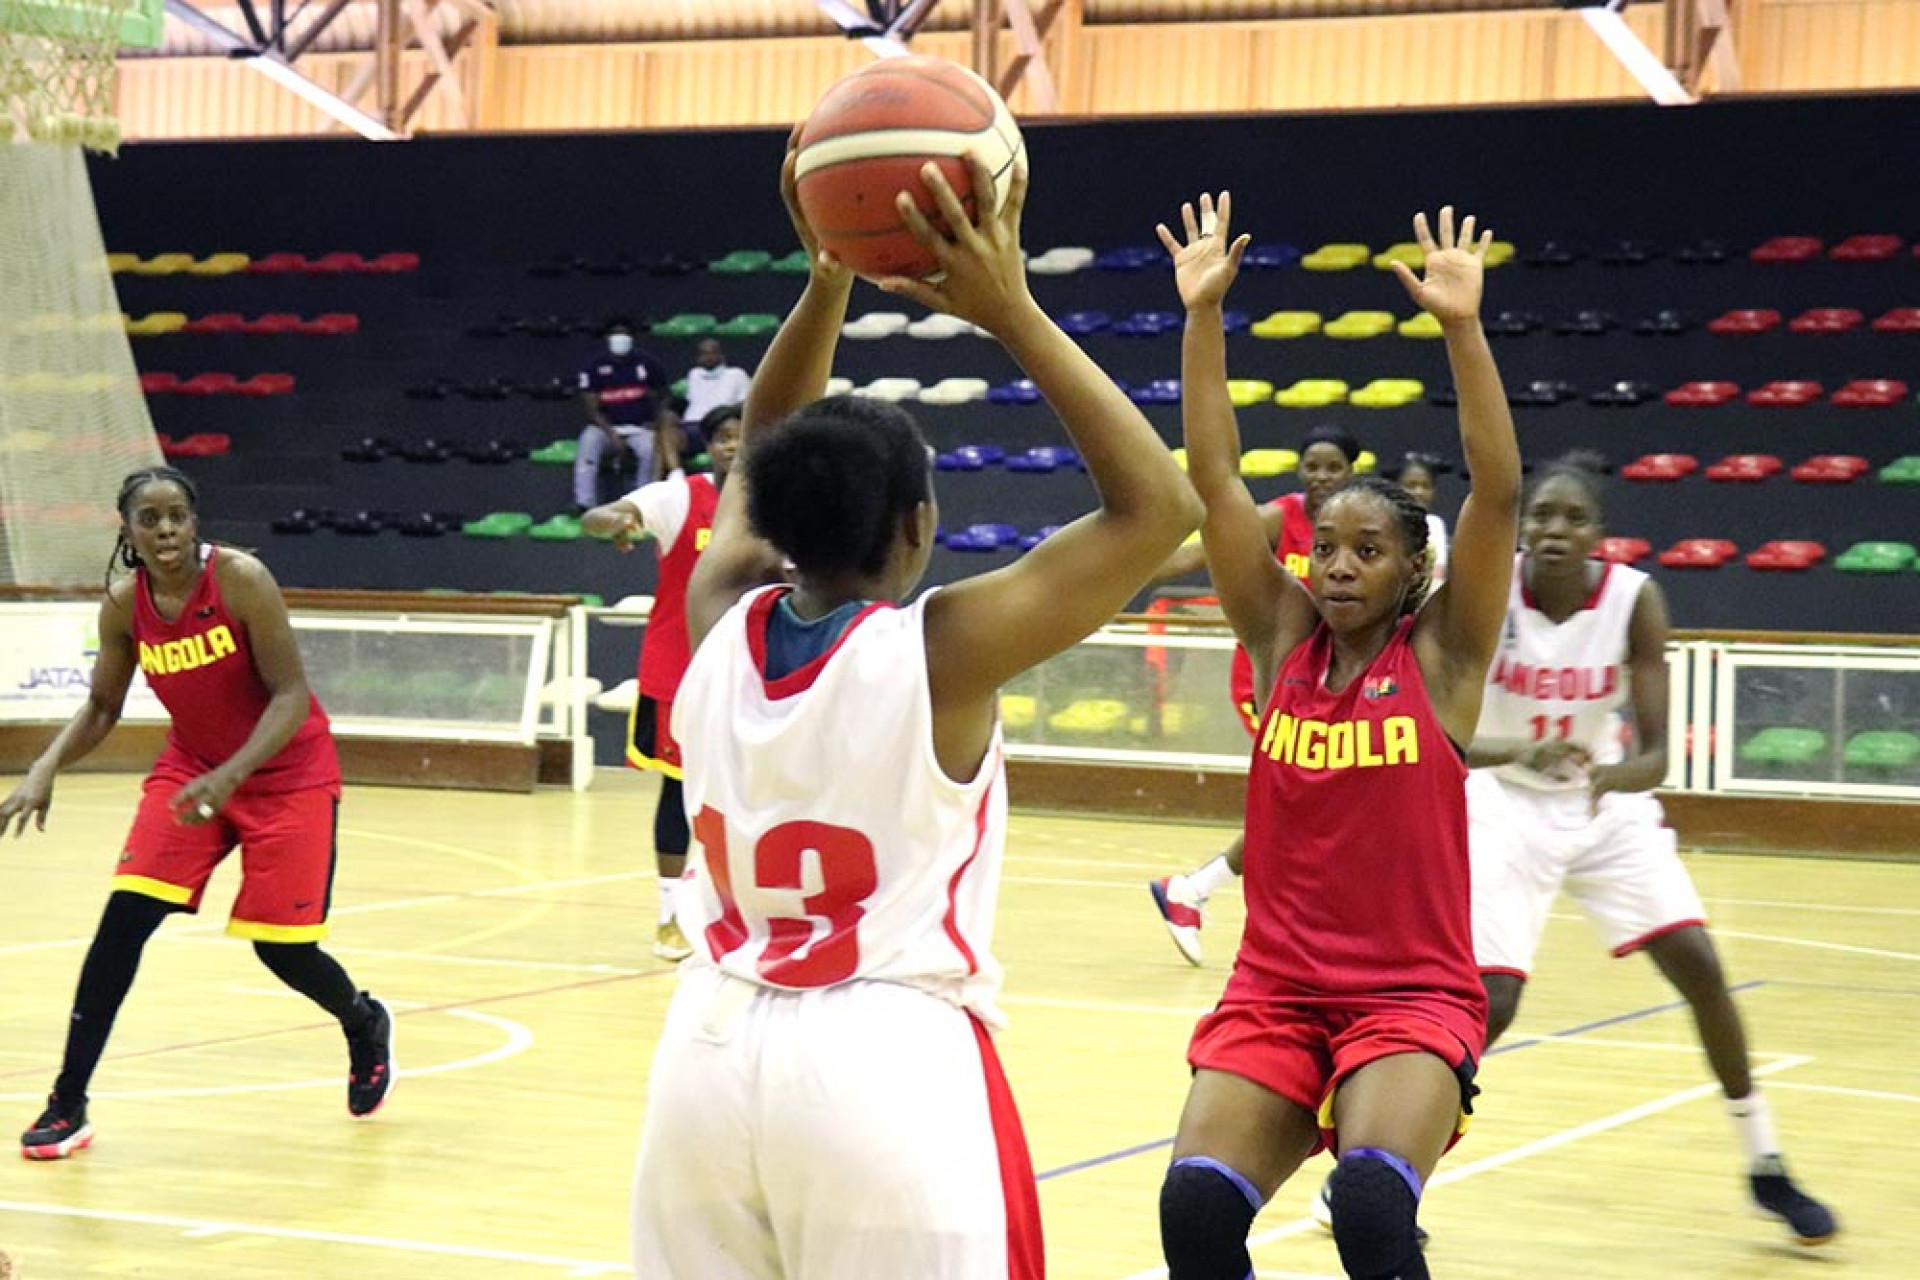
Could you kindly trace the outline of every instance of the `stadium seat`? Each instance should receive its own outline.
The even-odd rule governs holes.
[[[976,327],[972,323],[948,314],[935,312],[909,323],[906,329],[907,335],[913,338],[927,340],[941,340],[977,333]]]
[[[290,394],[296,389],[296,381],[293,375],[282,373],[261,373],[230,387],[231,394],[255,397],[266,397]]]
[[[773,262],[773,255],[767,251],[755,249],[735,249],[708,263],[707,268],[711,273],[723,275],[748,275],[765,271]]]
[[[295,269],[301,274],[326,275],[357,274],[366,271],[370,264],[359,253],[344,251],[334,251],[305,261]]]
[[[1524,266],[1546,268],[1561,268],[1570,266],[1584,256],[1583,251],[1559,241],[1547,239],[1520,257]]]
[[[1725,539],[1694,538],[1681,540],[1659,554],[1658,561],[1663,567],[1708,569],[1720,567],[1737,554],[1737,545]]]
[[[1483,327],[1489,336],[1512,337],[1527,336],[1539,330],[1543,324],[1542,318],[1534,313],[1514,310],[1501,310],[1484,323]]]
[[[1451,408],[1458,405],[1458,396],[1457,389],[1451,384],[1441,384],[1430,390],[1426,396],[1427,403],[1434,406]]]
[[[1790,475],[1795,482],[1819,484],[1849,484],[1870,470],[1870,465],[1865,458],[1851,455],[1817,455],[1792,468]]]
[[[231,437],[223,433],[195,433],[177,440],[165,436],[161,437],[163,455],[170,458],[198,458],[228,455],[231,450]]]
[[[360,464],[375,463],[383,461],[397,454],[397,446],[387,439],[374,437],[364,437],[340,449],[340,456],[343,461]]]
[[[578,443],[576,439],[568,438],[553,441],[547,445],[531,451],[528,457],[528,461],[542,465],[558,465],[571,466],[577,459]]]
[[[296,332],[311,336],[343,336],[357,332],[359,327],[359,317],[351,313],[330,312],[321,314],[310,320],[303,321]]]
[[[1764,765],[1803,767],[1816,763],[1826,750],[1827,742],[1824,734],[1815,729],[1793,726],[1770,726],[1760,730],[1736,747],[1736,756],[1741,763]]]
[[[1847,740],[1842,749],[1843,763],[1851,769],[1859,769],[1875,773],[1911,770],[1920,760],[1920,735],[1902,730],[1870,730],[1856,733]]]
[[[1421,339],[1435,339],[1443,336],[1442,326],[1437,318],[1428,312],[1423,311],[1396,324],[1396,332],[1403,337]]]
[[[451,443],[433,437],[407,441],[398,447],[398,456],[409,463],[431,465],[445,463],[455,455],[455,448]]]
[[[1878,408],[1895,406],[1903,402],[1909,394],[1908,385],[1903,381],[1884,379],[1863,379],[1850,382],[1832,395],[1831,403],[1841,406]]]
[[[1240,462],[1240,474],[1246,478],[1271,478],[1292,472],[1298,468],[1299,456],[1296,450],[1279,448],[1257,448],[1248,450],[1242,456]]]
[[[491,539],[502,539],[515,537],[529,530],[535,523],[532,516],[522,512],[493,512],[462,526],[462,533],[469,537]]]
[[[1275,394],[1275,388],[1271,382],[1263,379],[1228,379],[1228,393],[1233,406],[1242,408],[1270,402]]]
[[[1698,459],[1690,455],[1670,453],[1645,454],[1620,469],[1620,475],[1626,479],[1639,482],[1671,483],[1691,475],[1699,469]]]
[[[812,267],[811,257],[804,248],[792,250],[787,254],[770,262],[766,267],[769,272],[778,274],[799,275],[810,274]]]
[[[990,386],[985,379],[974,377],[948,377],[920,390],[919,399],[926,404],[955,405],[985,399]]]
[[[1111,332],[1119,336],[1142,337],[1157,337],[1165,333],[1178,330],[1184,325],[1184,318],[1180,313],[1169,310],[1149,310],[1136,312],[1112,324]]]
[[[1741,391],[1737,384],[1724,381],[1693,381],[1667,392],[1663,398],[1667,404],[1680,407],[1718,407],[1738,397]]]
[[[1125,272],[1138,272],[1150,266],[1164,266],[1169,264],[1169,260],[1163,248],[1157,246],[1129,246],[1112,249],[1096,254],[1092,266],[1102,271]]]
[[[1728,483],[1758,483],[1780,473],[1783,468],[1782,460],[1773,455],[1753,454],[1728,455],[1705,469],[1706,478],[1712,481]]]
[[[1654,384],[1630,380],[1621,380],[1590,393],[1587,398],[1590,404],[1605,407],[1632,407],[1644,404],[1660,397],[1661,393]]]
[[[148,259],[135,259],[127,269],[133,274],[148,276],[167,276],[179,274],[189,269],[195,260],[191,254],[174,252],[158,254]]]
[[[719,337],[758,337],[773,333],[779,328],[782,319],[777,315],[765,312],[750,312],[738,314],[714,327],[713,334]]]
[[[1777,309],[1732,309],[1708,322],[1706,327],[1713,333],[1725,335],[1749,335],[1763,333],[1778,327],[1782,321],[1781,313]]]
[[[1319,408],[1346,401],[1350,393],[1349,385],[1344,381],[1333,379],[1302,379],[1275,394],[1273,399],[1276,403],[1289,408]]]
[[[949,550],[959,552],[993,552],[1005,547],[1017,545],[1019,538],[1018,530],[1012,524],[990,523],[976,523],[958,531],[946,534],[941,543]]]
[[[1903,246],[1900,236],[1889,234],[1864,234],[1851,236],[1833,246],[1827,255],[1832,259],[1846,261],[1884,261],[1898,257]]]
[[[1612,314],[1601,310],[1584,309],[1553,325],[1554,332],[1563,336],[1578,336],[1595,337],[1604,336],[1618,328],[1618,321]]]
[[[842,338],[860,340],[875,340],[905,334],[910,318],[903,312],[879,311],[867,313],[842,325]]]
[[[1038,710],[1038,700],[1034,695],[1002,693],[997,701],[1001,723],[1005,729],[1017,732],[1031,729],[1037,720]]]
[[[642,268],[650,276],[661,278],[672,278],[690,275],[701,270],[704,263],[674,252],[666,252],[641,264]]]
[[[1042,398],[1035,384],[1029,379],[1020,379],[990,387],[986,398],[990,403],[1014,405],[1024,405],[1038,403]]]
[[[1324,326],[1322,332],[1328,337],[1351,340],[1371,339],[1392,331],[1396,322],[1392,313],[1384,311],[1357,310],[1346,312]]]
[[[252,260],[245,270],[250,274],[291,274],[299,271],[306,260],[302,254],[286,252],[275,252]]]
[[[1644,266],[1656,259],[1661,254],[1658,249],[1644,242],[1629,240],[1619,240],[1601,251],[1597,258],[1603,265],[1618,267],[1633,267]]]
[[[1127,388],[1127,395],[1134,403],[1142,405],[1175,405],[1181,403],[1181,381],[1176,378],[1153,379]]]
[[[1827,553],[1823,544],[1807,540],[1772,540],[1763,544],[1745,557],[1745,562],[1749,568],[1767,571],[1805,571],[1825,560]]]
[[[1425,392],[1424,384],[1416,379],[1384,378],[1375,380],[1352,392],[1348,402],[1356,406],[1372,408],[1398,408],[1421,398]]]
[[[221,252],[189,263],[185,269],[188,274],[206,277],[223,276],[245,271],[251,261],[247,254],[235,252]]]
[[[1060,531],[1063,526],[1056,524],[1048,524],[1040,527],[1030,534],[1022,535],[1018,540],[1017,545],[1022,551],[1030,550]]]
[[[296,313],[267,313],[253,319],[243,321],[237,332],[252,336],[279,336],[297,332],[303,322]]]
[[[1822,254],[1825,245],[1817,238],[1809,236],[1776,236],[1754,248],[1749,255],[1754,262],[1783,263],[1795,263],[1813,260]]]
[[[1302,251],[1294,245],[1282,243],[1256,243],[1249,246],[1242,258],[1242,268],[1253,271],[1282,269],[1297,266],[1303,257]]]
[[[362,261],[359,271],[370,274],[403,274],[418,270],[421,260],[419,254],[409,251],[382,253],[371,259]]]
[[[1018,454],[1006,457],[1004,464],[1008,472],[1049,473],[1061,469],[1082,469],[1081,459],[1074,450],[1063,446],[1034,446]]]
[[[183,312],[153,312],[137,320],[129,318],[125,322],[125,331],[131,336],[159,336],[179,332],[184,329],[188,321]]]
[[[1676,249],[1673,256],[1676,262],[1683,265],[1721,265],[1728,261],[1731,255],[1723,243],[1713,239],[1703,239]]]
[[[181,382],[177,374],[169,372],[144,372],[139,375],[139,382],[142,392],[147,395],[173,394],[179,390]]]
[[[508,465],[528,457],[529,450],[523,443],[508,439],[488,439],[465,446],[459,452],[469,462],[476,465],[497,466]]]
[[[851,379],[840,375],[835,375],[828,378],[824,394],[828,397],[849,394],[854,390],[854,384]]]
[[[1066,275],[1085,270],[1093,265],[1096,256],[1093,248],[1081,246],[1056,246],[1030,259],[1027,264],[1029,272],[1044,275]]]
[[[1004,449],[990,445],[962,445],[950,451],[939,453],[936,457],[936,469],[943,471],[980,471],[989,466],[1002,464],[1005,459]]]
[[[898,402],[918,398],[923,386],[917,379],[901,376],[879,377],[856,389],[855,394],[877,399]]]
[[[1399,242],[1389,246],[1383,251],[1373,254],[1370,260],[1373,268],[1391,271],[1395,263],[1403,263],[1417,272],[1424,267],[1426,256],[1425,250],[1415,242]]]
[[[1891,484],[1920,485],[1920,455],[1905,455],[1879,470],[1878,476],[1881,482]]]
[[[179,383],[175,390],[176,394],[192,396],[208,396],[233,394],[240,385],[240,380],[234,374],[221,372],[208,372],[195,375]]]
[[[1323,245],[1302,257],[1299,265],[1306,270],[1320,272],[1333,272],[1349,270],[1368,262],[1371,257],[1371,250],[1365,244],[1346,242],[1336,242]]]
[[[1676,309],[1662,309],[1634,323],[1633,331],[1640,336],[1677,336],[1690,332],[1693,327],[1693,321],[1686,313]]]
[[[1301,337],[1320,331],[1323,321],[1320,313],[1309,311],[1276,311],[1251,326],[1250,331],[1254,337],[1266,339],[1288,339]]]
[[[1920,333],[1920,307],[1894,307],[1872,322],[1872,329],[1877,332],[1911,334]]]
[[[1611,563],[1631,565],[1648,556],[1652,549],[1651,544],[1643,538],[1624,536],[1610,536],[1601,538],[1595,549],[1598,559]]]
[[[106,254],[106,264],[110,274],[118,274],[131,272],[140,259],[136,254],[121,252],[114,252]]]
[[[1098,310],[1076,310],[1067,312],[1060,316],[1058,322],[1062,330],[1073,336],[1084,336],[1104,331],[1112,327],[1113,319],[1109,312]]]
[[[1223,311],[1221,315],[1222,331],[1228,334],[1244,333],[1250,329],[1252,322],[1251,316],[1243,311],[1229,309]]]
[[[1115,699],[1079,699],[1048,718],[1048,727],[1059,733],[1090,736],[1111,734],[1122,730],[1127,725],[1129,709],[1125,702]]]
[[[1501,266],[1513,260],[1517,254],[1517,247],[1511,242],[1497,239],[1488,243],[1484,258],[1484,267],[1493,268]]]
[[[1870,540],[1856,543],[1840,554],[1835,563],[1836,568],[1847,573],[1872,574],[1902,573],[1913,567],[1920,555],[1912,544],[1903,542]]]
[[[559,542],[568,541],[578,541],[584,536],[580,520],[572,514],[563,513],[555,515],[544,521],[526,528],[526,535],[534,540]]]
[[[712,313],[680,313],[653,325],[651,331],[652,335],[666,338],[687,339],[708,336],[719,320]]]
[[[1508,393],[1509,402],[1514,405],[1534,407],[1553,407],[1579,398],[1578,389],[1565,381],[1549,379],[1536,379]]]
[[[1822,335],[1844,333],[1859,327],[1864,321],[1864,314],[1857,309],[1845,308],[1822,307],[1808,309],[1793,319],[1788,326],[1790,331],[1797,334]]]
[[[1746,395],[1746,401],[1751,405],[1762,407],[1799,407],[1818,402],[1824,394],[1824,389],[1819,383],[1805,380],[1780,380],[1770,382]]]

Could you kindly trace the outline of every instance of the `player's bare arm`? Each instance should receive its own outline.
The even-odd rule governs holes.
[[[1633,750],[1622,762],[1594,767],[1589,787],[1595,801],[1608,792],[1646,792],[1663,782],[1669,767],[1668,717],[1669,677],[1665,651],[1670,629],[1665,597],[1657,583],[1648,579],[1640,588],[1629,624],[1629,652],[1627,661],[1633,712]]]

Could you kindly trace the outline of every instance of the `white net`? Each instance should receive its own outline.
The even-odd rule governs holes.
[[[111,152],[119,146],[121,131],[115,108],[115,64],[124,24],[143,8],[139,0],[0,0],[0,98],[8,107],[14,131],[36,141],[74,145]]]
[[[77,146],[40,143],[0,144],[0,585],[76,586],[99,583],[114,541],[116,522],[113,506],[120,479],[129,472],[161,461],[109,271],[83,153]]]

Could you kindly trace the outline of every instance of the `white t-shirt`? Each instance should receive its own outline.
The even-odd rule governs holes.
[[[671,550],[685,523],[691,508],[689,482],[684,473],[677,472],[666,479],[644,485],[625,495],[621,501],[633,506],[640,514],[642,526],[657,542],[662,556]]]
[[[741,368],[725,364],[712,368],[694,366],[687,374],[686,409],[682,420],[689,425],[698,425],[712,409],[722,406],[744,404],[750,385],[749,375]]]

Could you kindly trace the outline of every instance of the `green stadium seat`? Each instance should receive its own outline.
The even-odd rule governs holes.
[[[694,338],[708,336],[718,322],[717,317],[709,313],[679,313],[654,325],[651,330],[652,335],[669,338]]]
[[[1844,572],[1870,574],[1882,574],[1903,572],[1914,566],[1920,555],[1912,545],[1904,542],[1878,541],[1866,541],[1855,544],[1842,553],[1835,562],[1835,567]]]
[[[810,257],[804,249],[795,249],[785,256],[774,260],[768,264],[767,271],[783,274],[808,274],[812,267]]]
[[[462,533],[469,537],[496,539],[512,538],[528,531],[534,524],[533,516],[519,512],[494,512],[462,526]]]
[[[1906,455],[1878,471],[1879,478],[1883,483],[1900,484],[1920,484],[1920,455]]]
[[[529,453],[529,460],[537,464],[570,466],[577,460],[578,442],[572,438],[554,441]]]
[[[533,525],[525,530],[528,537],[543,541],[578,541],[584,536],[579,519],[572,514],[556,514],[543,522]]]
[[[1910,768],[1920,761],[1920,735],[1899,730],[1877,730],[1857,733],[1847,740],[1843,750],[1843,761],[1847,766],[1878,770],[1898,770]]]
[[[767,251],[752,249],[736,249],[708,263],[708,270],[713,273],[727,275],[745,275],[757,273],[768,269],[773,260],[773,255]]]
[[[773,313],[742,313],[714,327],[713,335],[723,337],[756,337],[776,332],[782,319]]]
[[[1827,742],[1825,735],[1819,731],[1807,728],[1786,726],[1772,726],[1759,731],[1738,746],[1736,756],[1743,763],[1765,765],[1805,766],[1817,761],[1826,750]]]

